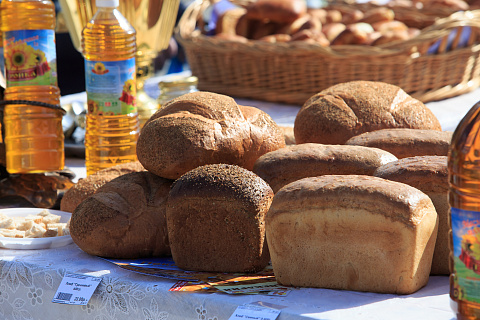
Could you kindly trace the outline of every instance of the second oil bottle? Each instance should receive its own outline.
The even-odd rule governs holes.
[[[85,63],[86,89],[88,105],[86,125],[85,146],[87,175],[118,164],[136,161],[136,145],[140,128],[136,105],[136,72],[135,68],[136,34],[135,29],[117,9],[120,0],[96,0],[97,11],[91,20],[85,27],[82,33],[82,46]]]

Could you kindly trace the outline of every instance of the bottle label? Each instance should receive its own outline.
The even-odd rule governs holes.
[[[57,72],[56,59],[55,36],[54,30],[18,30],[5,32],[3,41],[4,51],[4,58],[7,87],[38,85],[48,85],[57,86]]]
[[[480,303],[480,212],[463,210],[451,207],[451,221],[453,244],[454,268],[455,273],[454,282],[454,287],[451,293],[455,299],[468,301],[476,303]]]
[[[137,112],[136,103],[136,83],[135,58],[121,61],[95,61],[85,60],[86,89],[88,104],[88,113],[91,115],[123,115]]]

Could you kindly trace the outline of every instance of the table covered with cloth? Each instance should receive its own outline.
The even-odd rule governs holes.
[[[293,288],[285,295],[244,294],[234,295],[219,292],[207,293],[168,291],[178,281],[129,271],[98,257],[87,255],[73,243],[60,248],[41,250],[16,250],[0,249],[0,319],[10,320],[29,319],[93,319],[98,320],[129,319],[169,320],[184,319],[214,320],[229,319],[238,306],[261,301],[278,306],[281,311],[277,319],[281,320],[296,319],[421,319],[448,320],[456,318],[450,307],[448,276],[431,276],[427,285],[412,295],[382,294],[313,288]],[[101,277],[103,279],[86,306],[51,303],[65,273],[75,273]],[[454,131],[458,123],[466,113],[480,98],[480,89],[470,93],[443,101],[426,103],[442,124],[443,130]],[[294,106],[239,99],[239,103],[260,108],[270,114],[279,125],[292,126],[300,106]],[[84,159],[67,158],[66,165],[80,178],[86,176]],[[79,94],[62,99],[82,99],[83,95]]]

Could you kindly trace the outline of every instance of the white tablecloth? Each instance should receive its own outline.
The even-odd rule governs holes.
[[[126,319],[130,320],[139,319],[171,320],[182,319],[217,320],[228,319],[238,305],[262,301],[285,307],[281,311],[278,320],[297,319],[357,319],[402,320],[406,319],[439,320],[449,320],[455,317],[449,306],[448,287],[448,277],[437,276],[431,277],[427,286],[414,294],[405,296],[307,288],[293,289],[287,296],[247,295],[238,295],[234,296],[221,293],[192,293],[167,291],[176,281],[136,273],[122,269],[102,259],[87,255],[74,244],[61,248],[45,250],[0,250],[0,319],[10,320],[27,319],[90,319],[101,320]],[[87,306],[64,305],[51,302],[65,272],[85,274],[103,277],[103,279]]]
[[[213,320],[228,319],[237,306],[247,303],[263,301],[286,307],[280,313],[279,320],[296,319],[392,319],[450,320],[456,318],[450,308],[448,276],[433,276],[426,287],[411,295],[404,296],[307,288],[293,289],[288,295],[283,297],[260,295],[242,295],[234,296],[218,293],[188,293],[167,291],[176,281],[136,273],[122,269],[102,259],[87,255],[74,244],[61,248],[45,250],[12,250],[0,249],[0,319],[10,320],[27,319],[93,319],[97,320],[124,319],[190,319]],[[51,303],[52,299],[65,272],[70,272],[100,276],[104,278],[87,306],[74,306]],[[468,110],[480,99],[480,89],[471,93],[439,102],[428,103],[427,105],[439,119],[444,130],[453,131],[458,123]],[[292,126],[300,106],[294,106],[238,99],[241,104],[255,106],[269,113],[279,125]],[[67,159],[67,165],[80,177],[85,177],[84,159]],[[85,99],[83,94],[63,98],[68,99]]]

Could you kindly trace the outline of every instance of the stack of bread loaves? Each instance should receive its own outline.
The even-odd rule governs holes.
[[[411,97],[398,87],[385,83],[365,81],[353,81],[331,87],[311,97],[300,110],[295,121],[294,131],[297,145],[264,154],[255,162],[254,171],[272,186],[275,196],[267,216],[267,239],[274,271],[278,282],[285,285],[318,287],[403,294],[412,293],[426,284],[430,274],[448,274],[448,263],[446,185],[446,167],[444,161],[451,137],[451,132],[442,132],[437,118],[423,103]],[[419,157],[397,159],[412,155]]]
[[[115,258],[137,258],[170,254],[170,247],[178,266],[188,269],[230,272],[262,270],[270,260],[266,246],[264,217],[269,207],[273,193],[270,187],[260,178],[250,171],[258,157],[266,153],[285,147],[284,135],[270,116],[256,108],[238,105],[231,97],[208,92],[194,92],[172,100],[149,119],[142,129],[137,146],[139,172],[128,173],[114,179],[92,175],[80,182],[78,187],[65,199],[64,208],[72,208],[71,237],[82,250],[93,255]],[[231,240],[218,243],[214,240],[222,233],[222,238]],[[169,204],[168,221],[166,207],[167,199]],[[217,167],[203,167],[223,163]],[[191,171],[201,166],[200,171]],[[174,179],[178,179],[170,190]]]
[[[277,281],[284,285],[305,286],[404,294],[414,292],[426,284],[430,273],[438,229],[437,213],[430,197],[413,185],[372,176],[382,168],[398,161],[397,155],[378,146],[343,145],[354,136],[371,131],[396,128],[441,132],[440,124],[433,114],[423,103],[410,97],[398,87],[378,82],[356,81],[335,86],[319,93],[308,100],[298,113],[294,129],[297,144],[286,147],[284,134],[270,117],[259,109],[238,105],[233,98],[209,92],[190,93],[169,101],[147,121],[142,130],[137,145],[138,159],[145,171],[126,174],[106,183],[91,196],[81,202],[73,212],[70,229],[74,241],[86,252],[100,256],[122,258],[146,257],[170,254],[179,267],[189,270],[224,272],[254,272],[263,269],[271,258]]]

